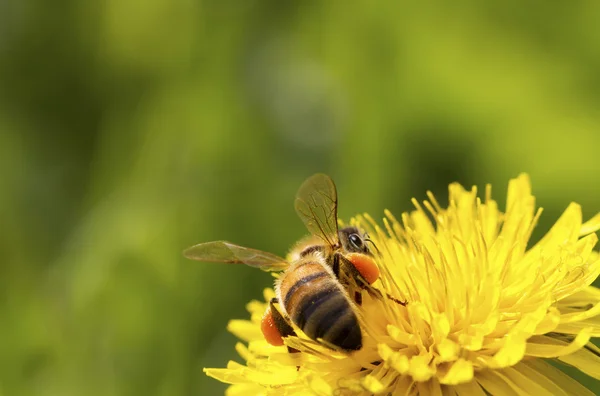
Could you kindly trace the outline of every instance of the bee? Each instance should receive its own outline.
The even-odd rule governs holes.
[[[379,270],[367,242],[373,243],[354,226],[338,229],[337,207],[338,203],[336,187],[332,179],[325,174],[316,174],[305,181],[296,194],[295,209],[311,235],[301,240],[290,252],[287,260],[271,253],[236,245],[226,241],[217,241],[198,244],[184,251],[184,256],[190,259],[210,262],[241,263],[267,271],[280,271],[281,275],[275,283],[276,297],[271,300],[261,323],[261,329],[267,342],[273,345],[283,345],[283,338],[296,335],[294,327],[299,328],[307,337],[328,347],[349,353],[362,349],[363,339],[355,307],[363,302],[360,289],[366,289],[370,295],[381,298],[382,293],[370,285],[379,278]],[[407,304],[388,295],[392,300],[403,305]]]

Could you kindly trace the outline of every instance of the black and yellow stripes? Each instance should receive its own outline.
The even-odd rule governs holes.
[[[334,277],[318,262],[308,262],[297,265],[280,283],[280,295],[283,300],[282,302],[291,320],[311,339],[321,338],[327,342],[344,350],[359,350],[362,346],[362,338],[358,320],[347,298]]]

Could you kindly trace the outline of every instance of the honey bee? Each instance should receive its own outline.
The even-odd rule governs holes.
[[[276,296],[270,303],[261,323],[261,329],[266,340],[273,345],[283,345],[283,337],[296,335],[294,326],[300,329],[309,338],[333,349],[338,349],[347,353],[362,349],[362,333],[354,307],[362,303],[361,289],[365,289],[373,296],[382,297],[382,293],[370,285],[379,278],[379,271],[367,242],[373,243],[354,226],[338,229],[337,208],[338,204],[336,187],[332,179],[325,174],[316,174],[305,181],[296,194],[295,209],[311,235],[297,243],[288,255],[289,261],[274,254],[236,245],[226,241],[217,241],[198,244],[184,251],[184,256],[193,260],[213,262],[241,263],[267,271],[282,271],[275,285]],[[403,305],[407,304],[388,295],[392,300]]]

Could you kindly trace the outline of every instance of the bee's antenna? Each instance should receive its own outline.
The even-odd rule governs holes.
[[[367,238],[365,238],[365,242],[370,242],[376,250],[379,256],[380,254],[381,256],[381,253],[377,246],[371,239]]]
[[[406,301],[402,301],[394,297],[388,293],[386,293],[388,299],[389,299],[394,302],[403,306],[406,306],[408,302]],[[381,252],[378,248],[376,244],[367,236],[364,238],[365,242],[370,242],[376,250],[379,256],[380,255],[381,257]]]

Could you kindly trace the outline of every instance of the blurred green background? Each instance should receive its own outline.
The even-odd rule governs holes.
[[[204,376],[204,366],[221,367],[234,356],[234,337],[224,331],[229,318],[246,318],[245,304],[271,283],[270,275],[246,267],[204,264],[183,259],[181,249],[202,241],[223,239],[281,254],[305,232],[293,209],[293,197],[302,180],[316,171],[332,174],[338,185],[343,220],[364,210],[379,219],[385,207],[397,213],[411,208],[409,199],[431,189],[445,202],[448,183],[493,184],[495,196],[503,203],[508,179],[523,171],[530,172],[539,204],[546,208],[536,238],[553,222],[572,199],[582,204],[588,218],[600,209],[600,73],[600,2],[467,2],[417,6],[395,2],[322,2],[150,0],[58,1],[4,0],[0,5],[0,285],[0,386],[4,395],[210,395],[222,393],[224,386]]]

